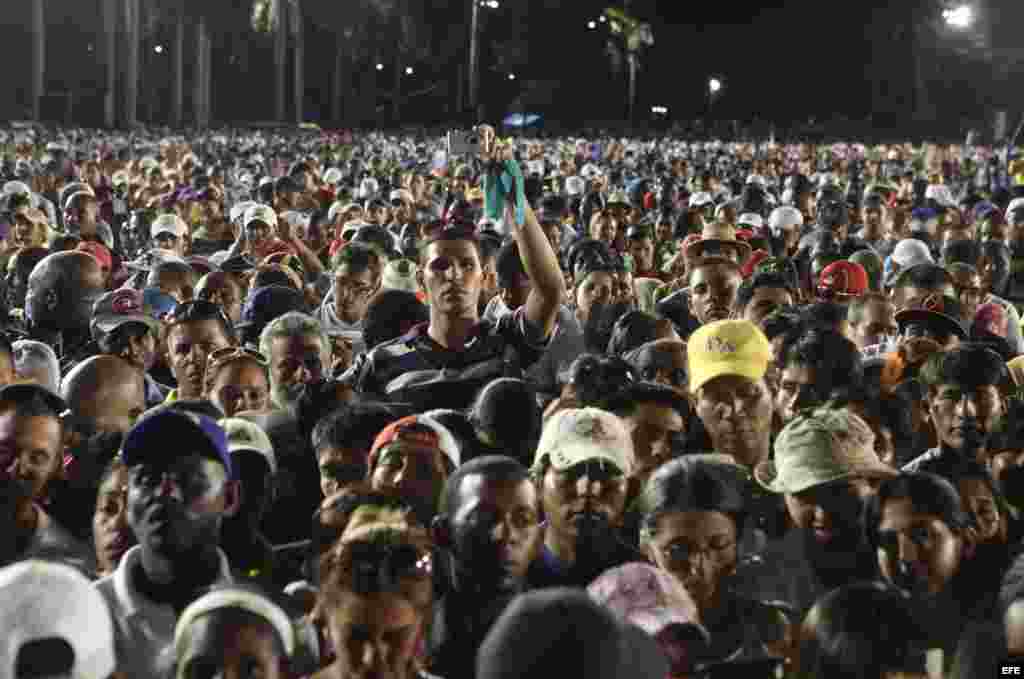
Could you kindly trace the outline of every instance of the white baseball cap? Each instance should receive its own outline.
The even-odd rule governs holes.
[[[276,213],[271,207],[261,204],[257,204],[250,207],[245,213],[243,220],[243,228],[247,229],[250,224],[255,221],[260,221],[275,229],[278,222]]]
[[[83,574],[68,565],[32,559],[15,563],[0,570],[0,618],[5,621],[4,642],[0,643],[0,677],[15,677],[19,651],[29,642],[58,638],[68,643],[73,651],[73,664],[67,676],[73,679],[93,679],[108,677],[117,669],[113,623],[109,609],[102,595]]]
[[[358,198],[363,200],[375,197],[379,190],[379,184],[377,180],[372,177],[366,177],[361,182],[358,191]]]
[[[1012,199],[1006,209],[1006,215],[1008,216],[1014,211],[1019,209],[1024,208],[1024,197],[1021,197]]]
[[[245,201],[240,201],[232,206],[229,211],[229,220],[233,223],[237,223],[245,214],[250,207],[259,204],[255,201],[247,200]]]
[[[769,227],[774,232],[787,231],[796,228],[802,227],[804,223],[804,218],[801,212],[796,208],[790,205],[784,205],[774,209],[769,216]]]
[[[631,473],[634,460],[634,448],[632,439],[621,419],[612,413],[592,407],[577,409],[564,409],[554,414],[544,425],[534,458],[534,468],[538,470],[546,457],[556,470],[565,470],[580,462],[593,459],[606,460],[613,463],[625,474]]]
[[[758,213],[742,213],[737,219],[737,226],[745,226],[754,229],[759,229],[763,227],[763,219]]]
[[[198,598],[185,608],[175,625],[173,647],[176,656],[181,657],[187,637],[188,628],[199,618],[219,610],[232,609],[240,609],[261,618],[271,625],[280,638],[287,656],[293,655],[296,648],[296,631],[290,619],[283,609],[267,597],[251,589],[235,586],[228,586],[208,593]]]
[[[184,221],[176,214],[167,213],[160,215],[152,221],[150,232],[151,238],[156,238],[158,235],[167,233],[179,238],[184,237],[188,232],[188,228]]]
[[[565,185],[567,194],[571,196],[582,195],[586,186],[585,182],[580,176],[571,176],[566,179]]]
[[[702,207],[713,203],[714,199],[710,193],[701,191],[703,192],[697,192],[691,195],[689,199],[689,207]]]
[[[925,191],[925,198],[934,200],[940,205],[947,207],[955,207],[956,203],[953,197],[949,187],[943,184],[930,184]]]
[[[419,287],[416,276],[418,266],[414,261],[407,259],[397,259],[388,262],[383,269],[382,273],[381,288],[403,290],[414,293],[418,291]]]
[[[239,418],[223,418],[218,423],[226,432],[229,454],[238,451],[249,451],[261,455],[266,461],[272,474],[277,474],[277,461],[273,446],[268,436],[260,426],[250,421]]]
[[[343,177],[341,170],[335,167],[331,167],[324,172],[322,179],[324,183],[335,185],[341,181]]]

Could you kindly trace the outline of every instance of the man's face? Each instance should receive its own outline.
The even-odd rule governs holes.
[[[281,640],[272,626],[262,618],[239,609],[220,609],[199,617],[190,624],[185,635],[186,644],[178,660],[176,679],[194,679],[198,677],[260,677],[264,679],[283,679],[287,676],[284,670],[285,662]]]
[[[461,480],[456,506],[450,520],[453,553],[461,569],[475,579],[477,584],[494,586],[499,589],[515,589],[525,576],[528,567],[535,556],[542,532],[538,511],[537,491],[528,479],[517,481],[497,481],[489,479],[483,474],[471,474]]]
[[[121,371],[100,382],[97,388],[90,394],[91,398],[84,398],[72,406],[76,414],[91,423],[96,432],[112,433],[116,432],[125,433],[131,428],[146,409],[145,398],[145,385],[141,371],[137,372]]]
[[[177,382],[179,399],[187,399],[200,398],[203,392],[205,369],[209,354],[217,350],[232,345],[220,322],[213,319],[183,322],[172,326],[168,332],[167,341],[169,366]]]
[[[583,323],[589,318],[592,310],[597,303],[610,304],[617,295],[617,283],[615,277],[612,273],[604,271],[596,271],[587,274],[583,281],[577,286],[575,298],[577,316]]]
[[[390,210],[386,207],[382,205],[376,205],[369,208],[367,215],[367,221],[373,224],[380,225],[386,225],[390,219]]]
[[[80,214],[79,227],[84,230],[88,228],[95,228],[98,219],[99,207],[95,200],[88,200],[84,202]]]
[[[264,244],[270,237],[273,232],[272,227],[262,220],[254,220],[245,225],[246,237],[250,245],[254,247],[258,247]]]
[[[352,485],[363,482],[368,474],[367,458],[370,450],[359,449],[350,447],[339,447],[332,445],[328,445],[317,452],[317,458],[320,477],[320,487],[325,498],[330,497],[334,494]]]
[[[622,470],[612,463],[598,459],[582,461],[562,472],[549,465],[542,480],[541,497],[543,509],[554,538],[571,542],[578,540],[581,534],[581,523],[596,519],[605,525],[616,525],[624,511],[627,492],[627,479]]]
[[[871,237],[876,238],[882,236],[883,218],[883,211],[881,207],[868,207],[863,211],[864,219],[864,227],[867,234]]]
[[[738,464],[751,468],[764,459],[769,452],[769,441],[773,408],[771,393],[764,379],[754,380],[736,375],[723,375],[712,380],[701,387],[693,397],[696,412],[707,430],[714,446],[715,451],[732,456]]]
[[[526,302],[532,289],[532,284],[529,278],[524,275],[517,274],[515,280],[506,287],[502,288],[500,292],[502,300],[510,310],[515,310],[524,305]]]
[[[862,308],[860,322],[850,324],[850,339],[861,349],[885,342],[898,334],[898,328],[894,319],[894,309],[890,302],[874,301]]]
[[[981,284],[983,289],[986,293],[991,292],[998,294],[1005,287],[1010,271],[1009,272],[1010,263],[1008,257],[990,254],[983,254],[978,263],[977,268],[981,278]]]
[[[799,493],[785,495],[786,508],[793,522],[813,544],[829,552],[855,551],[861,539],[860,519],[864,505],[871,492],[871,487],[866,481],[857,479],[820,484]]]
[[[409,668],[416,655],[422,632],[423,617],[409,599],[397,594],[378,594],[366,597],[346,592],[338,604],[325,607],[327,625],[339,670],[337,675],[352,679],[404,679],[409,676]]]
[[[144,324],[140,323],[129,323],[118,328],[111,333],[110,342],[115,354],[144,371],[150,370],[156,362],[157,339],[154,331]]]
[[[654,268],[654,243],[652,239],[648,238],[635,238],[628,241],[629,253],[633,256],[637,272],[651,272]]]
[[[985,294],[982,287],[981,278],[979,274],[961,270],[952,273],[955,289],[961,305],[963,319],[969,322],[973,320]]]
[[[483,272],[478,251],[472,242],[463,240],[437,241],[430,244],[425,254],[424,265],[418,273],[432,311],[442,315],[457,318],[475,318],[483,283]]]
[[[229,481],[225,467],[219,462],[195,453],[182,456],[151,459],[130,468],[127,499],[129,525],[143,549],[168,557],[182,557],[217,544],[223,514],[226,508]]]
[[[338,317],[347,323],[353,324],[362,320],[370,299],[380,284],[380,275],[371,266],[358,273],[352,273],[349,264],[342,264],[335,273],[334,289],[335,299],[335,311]]]
[[[410,501],[419,503],[423,507],[436,511],[440,494],[447,476],[443,460],[443,453],[436,448],[401,439],[383,448],[379,455],[370,477],[372,489],[391,491]]]
[[[1000,505],[993,493],[990,485],[980,478],[972,477],[964,477],[959,480],[958,488],[964,507],[972,514],[979,543],[995,542],[1004,538],[1003,529],[1005,517],[1002,516]]]
[[[635,459],[632,476],[644,482],[656,468],[670,459],[681,450],[686,431],[684,418],[676,409],[659,404],[647,402],[638,404],[635,412],[622,418],[631,436],[634,445]]]
[[[591,237],[602,242],[611,247],[616,237],[618,230],[618,223],[611,214],[605,213],[596,215],[592,218],[590,226],[590,233]]]
[[[324,378],[326,368],[329,364],[330,348],[324,346],[322,340],[319,336],[300,335],[302,336],[278,337],[273,339],[270,346],[270,381],[273,401],[281,407],[292,407],[296,405],[305,385],[318,381]]]
[[[690,276],[690,295],[689,304],[691,312],[701,324],[729,318],[736,299],[736,294],[741,281],[740,274],[730,269],[715,265],[698,267]]]
[[[1004,409],[1003,400],[996,385],[969,386],[953,384],[943,384],[929,389],[928,410],[938,438],[941,444],[955,451],[965,451],[983,445],[985,438],[992,433]]]
[[[879,544],[877,555],[880,571],[885,579],[916,594],[931,596],[941,593],[957,573],[965,556],[965,540],[939,517],[917,511],[909,498],[890,499],[884,503],[878,528]]]
[[[673,226],[670,222],[660,221],[655,225],[655,234],[656,238],[659,243],[665,243],[672,240]]]
[[[657,518],[656,531],[645,547],[654,564],[676,577],[693,597],[701,610],[711,610],[719,601],[719,594],[725,586],[725,580],[734,570],[738,561],[737,529],[735,521],[727,515],[717,511],[688,511],[684,512],[669,512]]]
[[[30,499],[39,500],[43,498],[47,484],[56,476],[62,459],[63,443],[61,423],[54,417],[38,416],[18,416],[12,408],[0,413],[0,498],[7,500]]]
[[[752,297],[743,311],[742,318],[760,326],[764,319],[774,311],[781,307],[791,306],[793,302],[792,294],[785,288],[765,286],[756,288]]]
[[[781,371],[776,399],[776,409],[783,423],[787,423],[795,417],[800,410],[814,407],[820,405],[827,396],[828,385],[819,384],[816,368],[801,364],[789,364]]]

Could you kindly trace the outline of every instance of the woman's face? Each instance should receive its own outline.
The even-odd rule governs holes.
[[[236,413],[246,411],[263,411],[267,409],[269,401],[269,387],[266,369],[251,360],[240,359],[229,362],[218,370],[210,389],[209,398],[224,412],[226,417],[233,417]]]
[[[336,654],[337,676],[353,679],[412,679],[415,675],[413,666],[422,629],[422,615],[408,599],[394,594],[379,594],[371,596],[360,596],[346,592],[336,602],[328,603],[323,607],[329,637]]]
[[[720,603],[723,579],[734,572],[737,562],[737,528],[733,519],[725,513],[714,511],[676,511],[667,513],[657,519],[655,532],[646,543],[645,547],[649,557],[656,565],[676,577],[693,597],[702,613],[712,610]]]

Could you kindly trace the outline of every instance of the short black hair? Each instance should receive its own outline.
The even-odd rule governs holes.
[[[318,421],[312,431],[311,441],[314,452],[318,454],[327,447],[338,447],[364,449],[368,452],[372,446],[374,439],[383,429],[397,419],[396,414],[384,404],[365,402],[345,405],[325,416]]]
[[[947,243],[942,249],[942,256],[944,264],[961,263],[975,265],[980,257],[981,250],[979,245],[975,240],[962,239]]]
[[[497,482],[509,482],[518,483],[522,481],[527,481],[531,478],[529,469],[513,457],[501,455],[488,455],[469,460],[457,468],[447,479],[441,496],[439,513],[451,517],[458,508],[460,486],[466,477],[474,475],[480,475]]]
[[[378,251],[364,242],[350,242],[341,247],[332,258],[332,264],[335,271],[343,265],[347,266],[349,274],[358,275],[372,267],[381,265]]]
[[[767,316],[762,323],[761,326],[768,340],[771,341],[778,337],[787,335],[801,326],[801,322],[798,311],[791,309],[777,309]]]
[[[634,382],[628,384],[605,400],[603,404],[603,408],[619,416],[627,417],[635,413],[640,406],[645,403],[651,403],[676,410],[685,420],[689,415],[688,401],[675,390],[662,384],[651,382]]]
[[[746,309],[758,288],[777,288],[786,289],[795,303],[797,294],[789,279],[781,273],[771,272],[763,272],[756,274],[742,283],[738,289],[735,304],[736,308],[741,311]]]
[[[845,306],[834,302],[820,301],[806,305],[798,311],[803,324],[809,328],[832,329],[838,328],[841,323],[848,320],[848,311]]]
[[[963,343],[948,351],[934,353],[927,358],[919,373],[919,377],[926,387],[936,388],[944,384],[954,384],[973,387],[988,386],[1002,386],[1007,376],[1007,369],[1004,361],[994,350],[978,343]]]
[[[780,371],[793,364],[815,368],[816,385],[822,389],[824,393],[831,394],[837,389],[855,389],[860,387],[863,381],[863,366],[860,352],[855,344],[847,338],[835,331],[818,328],[809,328],[791,332],[784,340],[779,362]]]
[[[519,277],[526,277],[527,273],[521,259],[517,240],[513,240],[504,244],[500,249],[497,255],[495,268],[499,287],[506,289],[511,287]]]
[[[640,537],[646,540],[656,532],[658,519],[666,513],[693,511],[717,511],[731,517],[735,523],[737,538],[741,535],[747,510],[744,473],[741,468],[732,463],[709,459],[705,456],[695,455],[673,459],[657,468],[646,483],[636,504],[641,516],[640,525]]]
[[[467,223],[458,223],[454,224],[448,224],[421,243],[419,250],[419,259],[421,265],[425,263],[426,253],[430,245],[439,242],[467,241],[472,244],[482,262],[483,258],[483,253],[480,239],[474,226]]]
[[[948,271],[939,265],[925,263],[914,266],[900,273],[893,287],[897,288],[912,287],[931,290],[937,290],[949,285],[953,285],[953,281]]]
[[[363,339],[368,350],[382,343],[395,339],[407,333],[416,325],[429,321],[429,308],[419,300],[416,294],[405,290],[391,289],[384,289],[377,292],[370,300],[367,306],[363,322]]]

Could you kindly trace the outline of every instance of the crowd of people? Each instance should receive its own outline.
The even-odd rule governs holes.
[[[397,679],[796,677],[803,679],[993,676],[1000,661],[1024,656],[1024,166],[1013,150],[980,146],[734,143],[652,139],[504,139],[484,125],[469,153],[438,136],[236,130],[184,135],[164,131],[108,132],[20,126],[0,131],[0,261],[5,267],[0,303],[0,573],[0,678],[177,679],[236,678]]]

